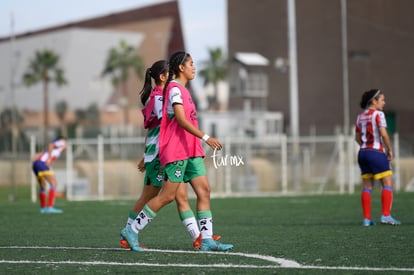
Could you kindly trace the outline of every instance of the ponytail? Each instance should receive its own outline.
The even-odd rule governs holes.
[[[144,85],[142,89],[139,94],[142,104],[145,105],[150,95],[153,88],[152,85],[151,78],[153,78],[156,85],[157,85],[161,84],[160,75],[166,73],[168,64],[165,60],[160,60],[156,62],[151,66],[151,68],[146,69]]]
[[[151,79],[151,68],[148,68],[146,71],[145,76],[145,80],[144,85],[142,89],[139,94],[140,94],[140,96],[141,102],[144,106],[147,101],[152,90]]]

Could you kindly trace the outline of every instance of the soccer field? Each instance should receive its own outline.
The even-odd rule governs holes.
[[[140,235],[140,242],[150,248],[144,252],[133,252],[119,248],[119,231],[125,223],[132,201],[70,202],[59,198],[55,207],[64,209],[64,215],[41,215],[37,205],[23,198],[13,203],[4,200],[0,201],[1,222],[0,231],[0,274],[91,274],[98,273],[121,274],[133,273],[192,274],[368,274],[376,273],[387,274],[414,274],[414,217],[412,213],[414,202],[414,193],[399,193],[394,195],[393,215],[404,223],[400,226],[379,225],[372,227],[362,227],[359,195],[332,195],[212,199],[215,235],[222,235],[222,241],[234,244],[234,250],[226,253],[197,252],[192,250],[191,241],[179,220],[174,202],[161,210],[158,216]],[[373,218],[378,221],[380,214],[380,192],[377,188],[373,194]],[[190,204],[196,205],[193,199]]]

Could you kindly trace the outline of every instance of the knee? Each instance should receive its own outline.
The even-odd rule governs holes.
[[[392,187],[393,185],[393,183],[392,176],[388,176],[382,179],[382,185],[385,186]]]
[[[209,188],[204,188],[200,190],[197,191],[200,191],[196,194],[197,196],[197,198],[199,201],[204,200],[209,201],[210,199],[210,188],[208,187]]]
[[[171,203],[174,199],[175,201],[175,195],[173,194],[170,194],[162,196],[161,200],[163,205],[164,205]]]
[[[189,204],[188,197],[184,197],[176,196],[175,199],[177,206],[185,206]]]
[[[203,186],[203,188],[201,188],[200,193],[204,196],[208,196],[209,198],[211,190],[209,185],[205,185],[207,186]]]

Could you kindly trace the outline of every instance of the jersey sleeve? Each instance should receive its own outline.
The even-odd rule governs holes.
[[[182,95],[180,89],[177,87],[173,87],[170,92],[170,95],[169,100],[171,103],[171,105],[176,104],[174,103],[183,104]]]
[[[158,119],[160,119],[162,118],[163,98],[162,96],[156,96],[154,97],[155,101],[153,110]]]
[[[383,112],[379,111],[376,117],[376,122],[378,126],[378,128],[383,128],[381,127],[387,128],[387,122],[386,124],[385,114]]]
[[[65,141],[63,140],[58,140],[54,142],[55,147],[59,148],[64,146],[65,145]]]
[[[168,114],[172,114],[174,113],[173,109],[173,105],[176,104],[183,104],[182,95],[181,90],[177,87],[173,87],[169,92],[167,108],[167,112]]]

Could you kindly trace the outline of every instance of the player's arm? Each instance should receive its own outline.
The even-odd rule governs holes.
[[[388,156],[388,160],[391,161],[393,158],[393,153],[390,139],[386,128],[384,127],[380,127],[379,130],[379,132],[381,136],[385,146],[387,155]]]
[[[37,153],[32,157],[32,161],[34,161],[40,157],[42,153]]]
[[[145,135],[144,144],[144,154],[140,161],[137,163],[137,167],[140,172],[144,172],[145,170],[145,163],[144,158],[145,160],[145,154],[146,144],[148,136],[148,130],[147,130]]]
[[[52,152],[55,147],[55,143],[53,142],[52,142],[48,144],[48,148],[47,150],[48,154],[48,158],[45,163],[46,163],[47,166],[50,166],[52,162]]]
[[[65,139],[61,139],[57,142],[59,142],[59,145],[58,146],[54,145],[56,146],[53,148],[58,147],[62,150],[60,151],[64,151],[67,147],[67,141]]]
[[[361,130],[358,124],[359,116],[358,117],[357,122],[355,128],[355,134],[354,138],[355,140],[358,144],[360,147],[362,144],[362,135]]]
[[[48,151],[47,149],[49,156],[51,156],[52,152],[55,147],[55,143],[53,142],[52,142],[48,144]]]
[[[188,132],[197,137],[201,139],[205,136],[205,133],[200,130],[196,127],[190,122],[186,119],[185,112],[183,107],[182,104],[176,103],[173,106],[174,114],[178,124]],[[220,142],[216,139],[211,137],[208,137],[205,141],[211,148],[221,150],[222,146]]]
[[[360,147],[362,144],[362,136],[360,132],[356,132],[355,135],[355,140],[358,144]]]

